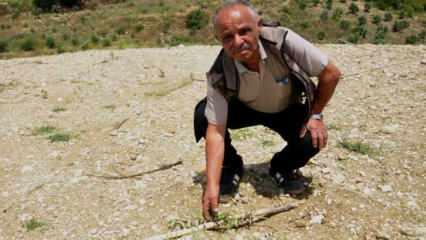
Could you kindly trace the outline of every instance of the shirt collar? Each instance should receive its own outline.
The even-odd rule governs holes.
[[[236,64],[237,71],[241,74],[249,71],[240,61],[236,60],[234,60],[235,66]],[[258,46],[261,60],[265,60],[268,56],[260,40],[258,40]]]

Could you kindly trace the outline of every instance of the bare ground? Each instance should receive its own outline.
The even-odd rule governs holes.
[[[195,220],[201,217],[201,186],[204,157],[203,143],[195,144],[192,127],[193,106],[205,95],[204,75],[218,51],[219,47],[196,46],[167,49],[133,49],[117,51],[91,51],[53,56],[0,61],[0,239],[141,239],[169,231],[169,223]],[[187,239],[426,239],[426,188],[425,184],[426,128],[426,46],[321,45],[322,49],[332,57],[345,75],[326,111],[325,121],[329,127],[330,138],[328,147],[303,168],[304,175],[312,179],[309,191],[298,199],[280,193],[267,174],[269,158],[285,145],[277,135],[260,126],[232,132],[235,146],[243,157],[247,171],[238,196],[234,201],[221,207],[222,212],[239,213],[286,203],[296,203],[298,208],[271,218],[247,228],[222,232],[198,232]],[[183,160],[183,165],[133,178],[112,180],[93,176],[121,176],[148,171]],[[70,136],[70,141],[56,142],[57,138],[48,138],[56,132]],[[36,133],[37,129],[44,126],[56,127],[53,133]]]

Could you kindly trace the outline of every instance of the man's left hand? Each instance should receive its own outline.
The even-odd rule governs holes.
[[[310,119],[307,123],[302,129],[300,133],[300,138],[304,137],[307,131],[309,130],[311,134],[312,138],[313,147],[316,148],[322,149],[326,146],[328,137],[326,126],[322,120],[314,119]]]

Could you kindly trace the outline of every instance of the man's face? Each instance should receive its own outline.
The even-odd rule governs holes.
[[[250,11],[246,6],[235,6],[231,8],[222,10],[217,17],[216,24],[216,32],[218,40],[221,41],[223,47],[226,53],[233,58],[239,61],[249,63],[259,56],[258,51],[258,43],[259,31],[258,20]]]

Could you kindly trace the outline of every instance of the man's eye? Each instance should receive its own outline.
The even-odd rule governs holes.
[[[230,41],[232,38],[232,36],[230,35],[225,35],[222,40],[225,42]]]
[[[244,28],[240,30],[239,33],[241,35],[245,35],[250,32],[251,32],[251,28]]]

